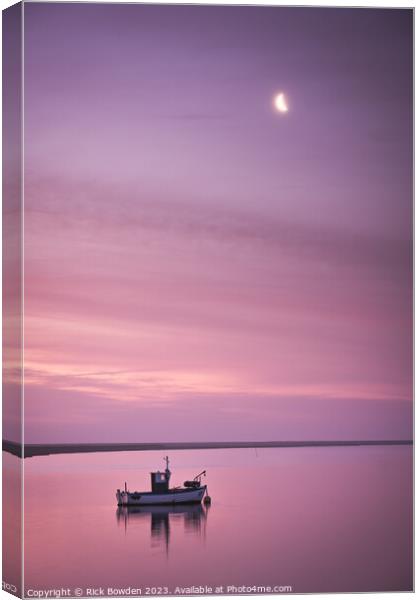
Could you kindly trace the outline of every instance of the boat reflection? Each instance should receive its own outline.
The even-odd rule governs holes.
[[[128,527],[146,521],[150,518],[150,525],[151,539],[152,543],[164,544],[168,551],[171,533],[171,528],[176,527],[181,522],[183,526],[184,533],[189,535],[193,534],[205,540],[206,532],[206,524],[209,508],[208,506],[204,507],[200,504],[186,504],[175,506],[119,506],[116,512],[116,516],[118,525],[124,526],[126,533]]]

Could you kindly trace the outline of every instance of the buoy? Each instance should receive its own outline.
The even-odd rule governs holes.
[[[208,495],[207,494],[204,498],[204,504],[209,505],[211,504],[211,497]]]

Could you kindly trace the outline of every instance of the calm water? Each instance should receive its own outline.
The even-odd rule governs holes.
[[[171,592],[178,586],[248,586],[292,586],[294,592],[408,590],[412,588],[412,449],[408,447],[358,447],[347,448],[181,451],[171,452],[172,484],[180,484],[206,467],[211,507],[160,508],[131,512],[115,507],[115,489],[127,482],[130,489],[149,489],[149,471],[163,467],[163,452],[85,454],[30,458],[25,460],[25,585],[25,589],[73,588],[139,588],[167,586]]]

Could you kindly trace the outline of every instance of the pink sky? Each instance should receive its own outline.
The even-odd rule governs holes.
[[[406,11],[343,11],[329,11],[321,25],[318,9],[308,9],[297,18],[296,10],[181,8],[175,15],[169,7],[26,4],[25,305],[25,395],[26,441],[38,442],[281,439],[411,438],[412,383],[411,140],[411,72],[405,63],[411,59],[411,14]],[[293,110],[284,117],[272,112],[271,97],[279,87],[289,89]],[[396,38],[391,52],[378,36],[372,39],[369,27]],[[360,46],[375,77],[360,61]],[[388,90],[394,71],[399,90]],[[316,77],[307,61],[310,55],[317,67]],[[242,17],[240,31],[232,25]],[[223,20],[227,31],[217,29]]]

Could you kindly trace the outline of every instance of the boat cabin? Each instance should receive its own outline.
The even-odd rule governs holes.
[[[169,461],[168,457],[165,457],[166,463],[166,470],[163,472],[159,471],[150,473],[151,477],[151,487],[153,493],[164,493],[169,491],[169,484],[171,473],[169,469]]]

